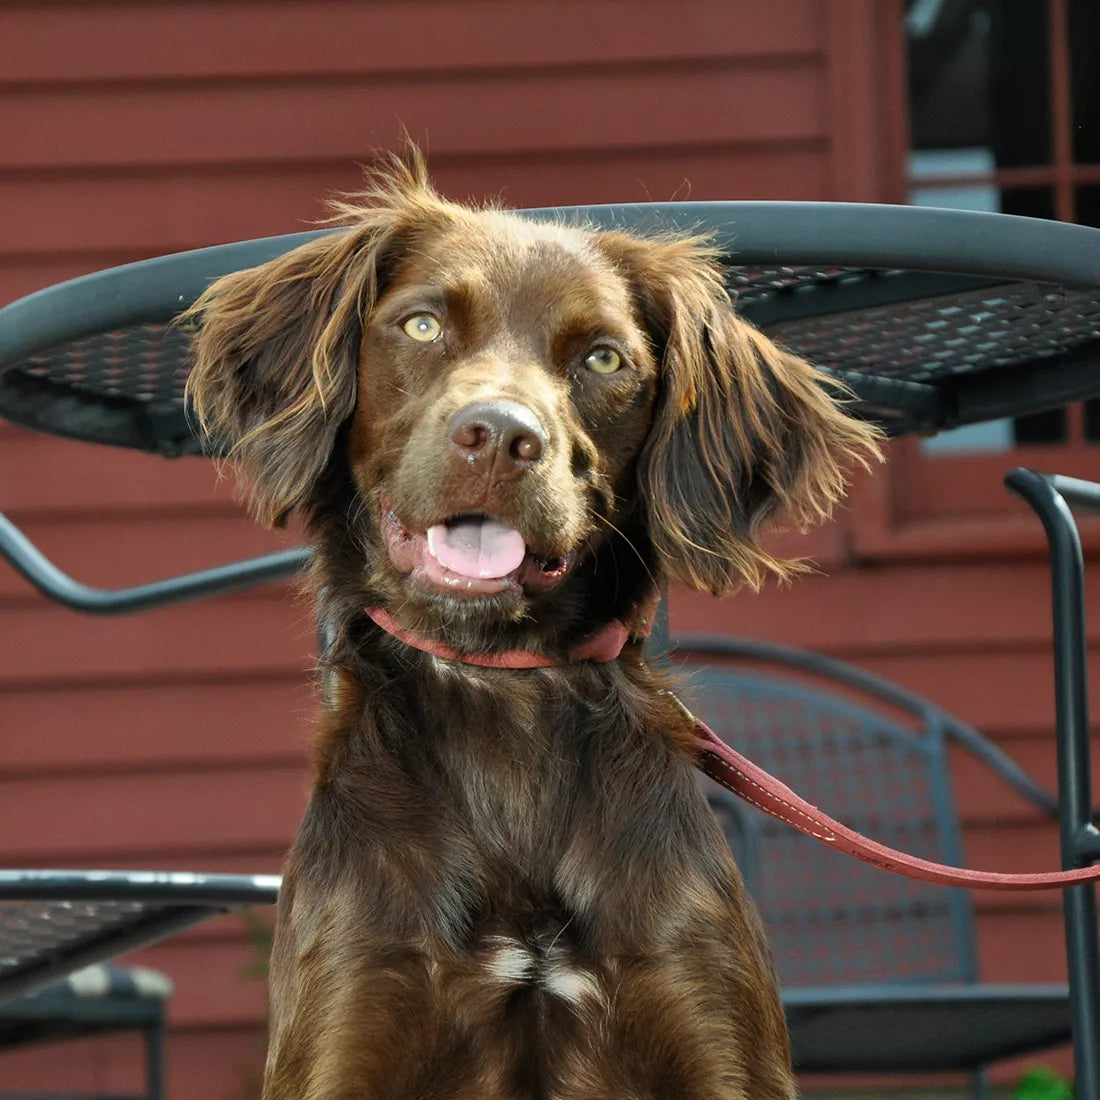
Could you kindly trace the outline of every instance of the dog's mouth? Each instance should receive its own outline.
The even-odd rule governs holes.
[[[465,514],[452,517],[428,527],[424,533],[413,532],[402,524],[385,499],[382,506],[382,532],[389,556],[394,566],[420,588],[461,597],[512,594],[533,594],[547,591],[561,582],[573,567],[577,556],[573,552],[548,557],[540,555],[529,546],[520,532],[497,519],[481,514]]]

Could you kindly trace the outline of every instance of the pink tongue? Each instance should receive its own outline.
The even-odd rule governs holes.
[[[456,574],[470,578],[489,579],[505,577],[519,567],[527,553],[523,537],[515,530],[494,520],[478,517],[434,525],[427,533],[429,551],[446,568]]]

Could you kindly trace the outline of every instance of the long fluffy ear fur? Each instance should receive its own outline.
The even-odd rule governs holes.
[[[774,514],[802,528],[827,517],[845,489],[845,464],[865,464],[878,455],[881,432],[849,415],[836,395],[839,389],[805,361],[784,351],[735,314],[724,285],[717,251],[703,238],[642,242],[612,233],[604,244],[636,286],[642,314],[663,362],[655,419],[638,468],[651,541],[666,578],[721,595],[744,583],[758,589],[769,574],[785,577],[801,569],[800,563],[777,559],[758,544],[760,524]]]
[[[363,322],[375,303],[387,258],[396,251],[399,238],[441,204],[429,184],[423,162],[414,152],[407,160],[393,159],[364,194],[333,204],[337,218],[355,220],[351,229],[318,239],[261,266],[229,275],[213,283],[180,320],[197,331],[192,343],[194,364],[187,382],[187,394],[205,434],[240,462],[248,482],[251,508],[260,521],[280,527],[292,511],[309,508],[312,492],[330,459],[340,427],[353,412]]]

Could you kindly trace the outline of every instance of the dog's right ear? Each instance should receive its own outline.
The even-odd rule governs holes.
[[[353,411],[362,325],[377,297],[381,263],[394,241],[394,219],[377,210],[375,219],[345,232],[324,236],[266,264],[226,276],[211,284],[181,321],[197,330],[192,342],[194,364],[187,382],[187,395],[205,435],[241,463],[249,486],[249,500],[255,516],[269,526],[282,526],[292,511],[308,507],[312,490],[328,462],[340,427]]]

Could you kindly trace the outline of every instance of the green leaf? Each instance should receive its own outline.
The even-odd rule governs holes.
[[[1020,1080],[1012,1094],[1013,1100],[1074,1100],[1074,1091],[1070,1082],[1059,1074],[1046,1067],[1034,1067],[1026,1072]]]

